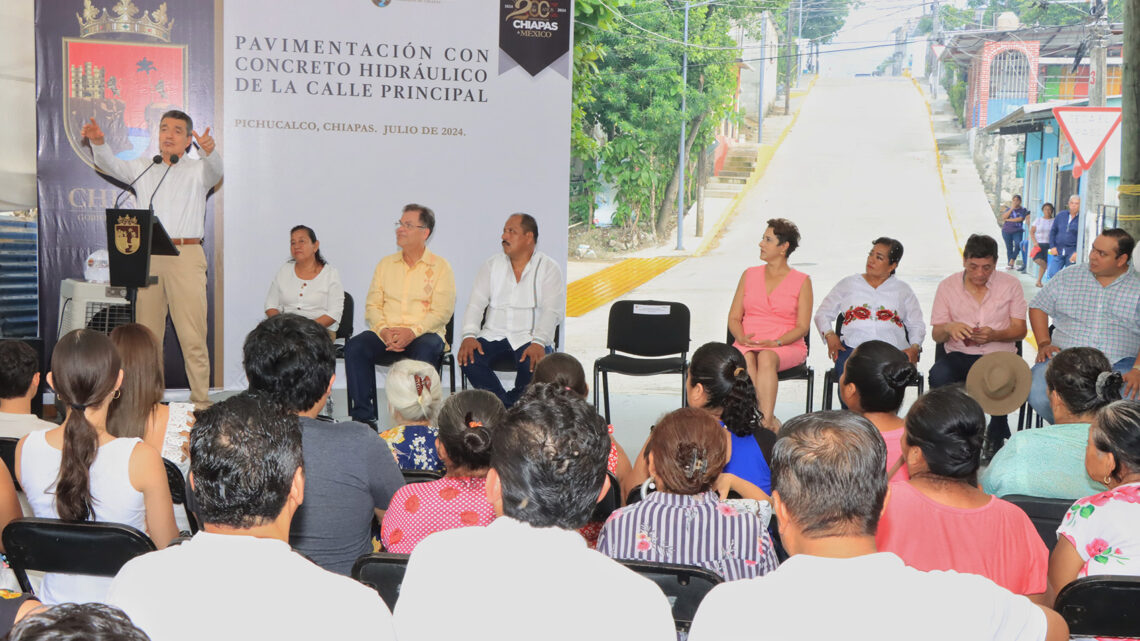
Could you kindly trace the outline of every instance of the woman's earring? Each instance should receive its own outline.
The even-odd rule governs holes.
[[[121,396],[121,390],[117,389],[115,389],[112,398],[118,400]]]

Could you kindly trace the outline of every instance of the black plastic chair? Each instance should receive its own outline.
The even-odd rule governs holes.
[[[661,563],[626,560],[620,560],[621,564],[656,583],[666,596],[671,606],[676,628],[681,631],[689,630],[696,612],[703,598],[715,587],[723,582],[722,578],[710,570],[698,567]]]
[[[1140,577],[1131,576],[1099,575],[1080,578],[1062,588],[1058,594],[1054,608],[1065,620],[1072,636],[1105,637],[1140,637],[1140,587]]]
[[[512,355],[504,354],[491,363],[492,371],[504,373],[513,373],[517,371],[517,365]],[[560,345],[560,325],[555,328],[553,347],[555,352],[559,351]],[[464,390],[468,389],[468,380],[465,371],[461,368],[461,388]]]
[[[597,503],[594,511],[589,522],[605,522],[613,512],[620,508],[622,504],[621,487],[616,475],[607,471],[606,474],[610,483],[609,489],[603,499]]]
[[[594,362],[594,407],[598,409],[599,391],[598,379],[600,374],[602,383],[601,394],[604,400],[604,417],[610,423],[610,410],[608,378],[609,373],[639,376],[680,373],[681,377],[681,392],[682,406],[687,406],[686,381],[688,363],[687,356],[690,340],[690,311],[683,303],[674,302],[641,300],[613,302],[608,315],[607,344],[610,353]]]
[[[1057,536],[1056,531],[1065,515],[1074,502],[1073,500],[1036,497],[1024,495],[1009,495],[1000,497],[1014,504],[1021,508],[1030,518],[1047,547],[1052,551],[1057,542]]]
[[[443,473],[431,470],[419,470],[401,469],[401,473],[406,484],[435,481],[443,478]]]
[[[28,580],[27,571],[38,571],[111,577],[115,576],[124,564],[135,557],[157,549],[147,534],[125,524],[97,522],[66,522],[58,519],[20,518],[9,523],[1,533],[7,559],[24,593],[33,593],[32,586]]]
[[[824,390],[824,396],[821,403],[822,410],[831,410],[833,407],[834,388],[839,384],[839,376],[835,368],[833,367],[825,372],[823,384]],[[925,379],[920,371],[912,384],[917,388],[917,393],[920,397],[924,392],[925,388]],[[841,334],[844,316],[841,313],[837,318],[834,330],[837,335]]]
[[[335,339],[347,341],[353,335],[354,327],[353,314],[354,316],[354,299],[349,293],[345,292],[343,309],[340,323],[335,333]],[[344,359],[344,343],[335,345],[336,358],[340,359]]]
[[[805,412],[809,413],[813,410],[814,388],[814,370],[806,361],[799,365],[778,372],[778,381],[797,380],[802,380],[806,381],[806,390]],[[735,344],[735,338],[729,329],[727,335],[726,342],[731,346]],[[810,356],[810,338],[811,332],[809,331],[804,337],[809,356]]]
[[[163,458],[163,460],[173,505],[183,505],[190,528],[190,534],[196,534],[199,530],[199,524],[197,516],[191,509],[187,499],[187,488],[186,483],[178,466],[170,460]]]
[[[375,590],[390,609],[394,611],[407,567],[409,555],[385,553],[372,553],[360,557],[354,562],[351,572],[351,578]]]
[[[15,465],[15,452],[19,439],[14,437],[0,437],[0,458],[7,467],[13,481],[17,492],[22,492],[22,488],[19,481],[16,476]]]
[[[455,366],[454,357],[450,349],[453,340],[454,316],[452,316],[445,327],[445,342],[448,346],[434,365],[442,381],[442,369],[445,364],[449,366],[451,392],[455,393]],[[375,380],[373,377],[373,383],[371,387],[371,400],[373,405],[377,410],[377,418],[381,413],[380,406],[378,402]],[[348,398],[348,408],[350,415],[354,405],[350,395]]]

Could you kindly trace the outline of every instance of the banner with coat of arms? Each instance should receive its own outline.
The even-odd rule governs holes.
[[[155,155],[161,114],[171,109],[186,110],[203,129],[215,123],[215,30],[214,3],[194,0],[36,0],[37,177],[40,218],[40,333],[49,347],[57,340],[60,282],[67,278],[82,279],[88,255],[107,246],[104,210],[113,206],[125,186],[95,171],[90,148],[79,132],[92,117],[100,125],[113,152],[124,160]],[[184,367],[173,328],[168,325],[165,350],[167,387],[185,387]],[[207,200],[205,248],[210,265],[214,260],[214,198]],[[136,247],[138,237],[125,221],[116,227],[116,242],[127,248]],[[208,299],[213,301],[215,269],[209,270]],[[213,352],[214,310],[211,303],[209,344]],[[134,207],[130,194],[122,198],[122,206]]]

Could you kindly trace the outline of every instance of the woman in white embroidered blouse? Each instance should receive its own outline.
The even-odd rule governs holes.
[[[834,362],[837,377],[842,374],[846,359],[854,348],[869,340],[882,340],[903,351],[912,363],[917,363],[926,331],[921,308],[912,288],[894,275],[903,254],[903,245],[895,239],[883,237],[875,240],[866,262],[864,273],[848,276],[835,285],[821,303],[814,318],[816,327],[827,342],[829,356]],[[833,330],[840,313],[843,317],[840,335]]]
[[[320,245],[313,230],[305,225],[297,225],[290,231],[290,248],[292,259],[283,265],[270,285],[265,304],[266,316],[272,316],[281,313],[294,313],[314,320],[332,332],[339,326],[344,304],[344,290],[337,269],[328,264],[320,253]]]

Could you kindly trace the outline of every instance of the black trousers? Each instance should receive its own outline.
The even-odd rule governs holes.
[[[931,389],[953,384],[965,382],[970,368],[982,356],[957,352],[947,352],[945,356],[936,361],[929,373],[929,381]],[[1007,416],[991,416],[988,428],[988,434],[991,442],[996,447],[1011,435]]]

